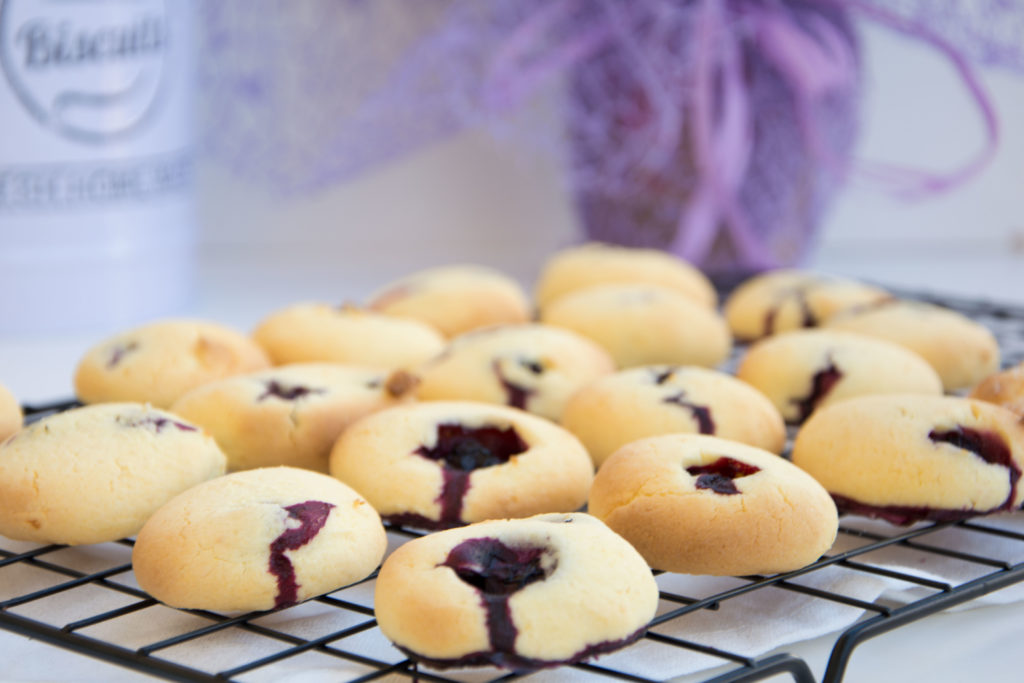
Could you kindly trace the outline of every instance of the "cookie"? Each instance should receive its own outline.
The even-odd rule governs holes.
[[[987,377],[971,390],[969,397],[1003,406],[1024,418],[1024,362],[1016,366],[994,374]]]
[[[662,286],[646,284],[613,284],[593,287],[564,295],[543,309],[541,319],[545,323],[570,329],[594,341],[608,351],[620,368],[654,364],[698,365],[713,368],[727,357],[731,349],[731,338],[724,320],[714,311]]]
[[[0,442],[2,442],[8,437],[21,429],[23,421],[23,415],[20,404],[10,391],[2,385],[0,385]]]
[[[750,446],[712,436],[675,434],[634,441],[615,452],[599,470],[590,494],[589,511],[630,542],[653,568],[688,574],[733,575],[766,574],[796,570],[817,560],[833,543],[839,526],[836,508],[826,491],[814,479],[781,457]]]
[[[529,303],[523,290],[515,280],[493,269],[470,265],[457,265],[430,269],[418,272],[389,285],[371,296],[367,308],[378,312],[417,319],[431,325],[448,338],[479,328],[502,324],[527,323],[531,316]]]
[[[394,404],[411,385],[401,386],[401,377],[389,378],[389,371],[341,365],[308,363],[289,365],[209,383],[184,395],[172,407],[172,412],[201,427],[214,437],[227,456],[229,470],[233,471],[280,465],[285,465],[326,472],[330,450],[337,438],[346,427],[360,417]]]
[[[673,255],[659,250],[622,247],[599,243],[591,243],[558,252],[545,264],[536,284],[535,298],[542,311],[553,301],[572,292],[598,285],[611,284],[643,283],[657,285],[673,289],[688,299],[706,308],[714,308],[717,303],[717,294],[709,279],[695,267]]]
[[[1024,494],[1019,482],[1024,461],[1024,426],[1015,414],[998,406],[965,398],[910,395],[889,395],[854,398],[818,411],[804,424],[795,441],[792,457],[794,463],[814,476],[831,494],[842,511],[885,519],[895,524],[907,524],[920,520],[956,520],[1020,507]]]
[[[272,314],[258,326],[253,335],[276,365],[306,362],[327,362],[393,369],[412,367],[441,352],[446,340],[436,329],[420,321],[392,316],[352,307],[335,308],[325,304],[298,304]]]
[[[819,326],[841,311],[873,304],[893,298],[882,289],[844,278],[796,270],[777,270],[768,272],[745,281],[726,299],[723,312],[734,336],[739,340],[751,341],[785,331]]]
[[[859,311],[851,311],[833,318],[826,325],[831,329],[860,333],[899,344],[922,356],[938,373],[947,392],[972,386],[997,370],[1000,363],[1000,351],[996,339],[988,329],[958,312],[922,302],[894,300]]]
[[[359,420],[344,432],[331,452],[330,473],[362,493],[386,521],[429,529],[444,528],[490,519],[527,516],[547,512],[571,512],[583,506],[594,472],[586,450],[573,435],[551,422],[516,409],[489,404],[466,402],[428,402],[388,408]]]
[[[19,540],[76,545],[112,541],[136,534],[151,514],[173,496],[201,482],[224,474],[226,459],[211,437],[174,414],[133,403],[112,403],[70,410],[33,423],[0,445],[0,535]]]
[[[588,514],[543,514],[526,519],[490,521],[428,535],[403,544],[385,562],[376,581],[375,614],[382,632],[409,656],[436,667],[493,665],[518,671],[574,663],[624,646],[639,637],[656,611],[659,589],[644,561],[625,541]]]
[[[592,341],[571,331],[547,325],[527,324],[489,328],[468,333],[452,340],[444,353],[419,367],[415,373],[419,381],[416,393],[420,400],[469,400],[513,406],[556,421],[559,417],[569,396],[582,386],[615,370],[614,363],[604,350]]]
[[[79,399],[85,403],[126,401],[145,402],[166,409],[184,393],[207,382],[268,367],[270,363],[265,353],[252,341],[240,333],[215,323],[196,320],[165,320],[152,323],[110,338],[92,348],[79,363],[74,378],[74,386]]]
[[[173,607],[225,611],[267,610],[289,606],[337,589],[365,578],[378,566],[386,549],[386,536],[380,517],[357,492],[329,476],[285,466],[235,473],[201,484],[173,498],[159,509],[141,529],[132,552],[133,570],[141,588],[158,600]]]
[[[750,347],[737,369],[737,377],[755,387],[769,398],[788,423],[799,424],[808,418],[814,410],[855,396],[891,393],[914,393],[937,395],[943,394],[942,382],[935,370],[919,355],[895,343],[858,334],[825,329],[791,331],[764,339]]]
[[[783,420],[771,402],[757,390],[727,374],[698,367],[662,366],[647,366],[622,371],[599,379],[583,388],[571,397],[562,416],[561,424],[580,439],[598,467],[616,450],[627,443],[646,437],[679,432],[710,434],[745,443],[777,453],[783,449],[786,436]]]

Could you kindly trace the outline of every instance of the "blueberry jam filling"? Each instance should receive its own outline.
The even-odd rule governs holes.
[[[678,368],[674,367],[669,367],[665,368],[656,368],[652,369],[653,375],[653,380],[656,385],[663,385],[672,377]]]
[[[480,427],[466,427],[460,424],[442,423],[437,426],[437,439],[433,447],[421,446],[414,453],[442,464],[443,484],[438,501],[441,505],[440,520],[430,525],[443,527],[461,524],[461,511],[463,499],[470,486],[470,473],[474,470],[506,463],[514,456],[527,450],[528,446],[513,427],[484,426]],[[411,523],[418,521],[410,518],[401,518]],[[393,518],[394,522],[401,523],[400,518]]]
[[[285,529],[270,545],[269,572],[276,577],[278,591],[274,602],[275,609],[296,604],[299,585],[296,580],[294,568],[289,558],[285,555],[286,551],[293,551],[309,543],[323,528],[334,505],[326,502],[310,500],[283,508],[291,519],[299,520],[299,526]]]
[[[198,431],[197,427],[161,416],[117,416],[116,421],[123,426],[130,427],[140,427],[151,428],[155,433],[160,434],[164,428],[172,426],[181,431],[192,432]]]
[[[529,359],[520,359],[520,364],[529,371],[535,375],[539,375],[543,373],[545,369],[540,361]]]
[[[718,494],[727,495],[740,494],[733,481],[735,479],[752,475],[760,471],[760,468],[724,456],[707,465],[687,467],[686,471],[691,475],[697,477],[696,488],[701,489],[708,489]]]
[[[830,357],[825,368],[815,373],[812,378],[810,393],[804,398],[791,399],[790,403],[796,407],[797,415],[795,420],[797,424],[804,422],[841,379],[844,375]]]
[[[997,510],[1007,510],[1011,509],[1016,493],[1018,482],[1021,476],[1021,469],[1014,461],[1009,447],[1001,435],[992,431],[975,429],[959,425],[954,429],[946,430],[932,429],[927,436],[935,443],[946,443],[977,455],[987,463],[1004,467],[1008,470],[1010,487],[1008,498]]]
[[[714,434],[715,430],[715,424],[712,418],[710,408],[706,406],[699,405],[685,400],[685,392],[680,392],[672,396],[664,398],[662,402],[681,406],[689,410],[691,414],[698,424],[699,433],[704,434]]]
[[[451,568],[462,581],[474,587],[480,594],[482,603],[486,610],[490,646],[495,653],[515,654],[515,642],[518,631],[512,619],[509,603],[509,596],[533,583],[544,580],[554,570],[555,565],[543,548],[534,546],[513,548],[494,538],[475,538],[464,541],[452,549],[442,565]]]
[[[256,401],[259,402],[272,397],[287,401],[295,401],[308,395],[325,393],[325,389],[316,389],[298,385],[288,386],[275,380],[270,380],[265,383],[265,389],[264,393],[257,397]]]
[[[883,506],[867,504],[835,493],[829,493],[840,512],[885,520],[894,525],[905,526],[923,520],[938,522],[956,521],[986,513],[967,509],[953,509],[931,508],[923,506]]]
[[[115,346],[112,350],[106,366],[108,370],[116,367],[126,355],[137,350],[139,346],[137,342],[131,342],[127,344]]]
[[[536,390],[518,384],[510,380],[505,374],[500,360],[494,360],[492,363],[492,369],[506,394],[506,404],[513,407],[525,410],[528,399]],[[536,363],[537,372],[531,371],[534,375],[543,372],[543,367],[538,363]],[[518,361],[524,365],[526,364],[522,361]]]
[[[804,286],[782,292],[776,304],[765,313],[763,331],[764,336],[771,336],[775,331],[775,322],[780,309],[789,301],[794,301],[801,309],[801,326],[805,328],[815,327],[818,322],[807,300],[807,296],[810,286]]]

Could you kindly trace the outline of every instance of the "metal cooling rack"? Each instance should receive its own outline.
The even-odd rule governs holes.
[[[103,567],[97,568],[97,547],[67,548],[63,546],[19,544],[0,538],[0,590],[4,584],[4,572],[15,570],[37,573],[45,585],[31,592],[0,600],[0,628],[158,677],[182,681],[231,681],[273,680],[274,668],[295,658],[318,655],[356,671],[348,681],[467,681],[529,679],[531,675],[486,670],[466,674],[421,669],[395,649],[389,657],[379,656],[381,636],[375,624],[371,599],[374,575],[357,584],[285,610],[232,615],[196,610],[169,610],[137,588],[131,573],[130,540],[101,545]],[[979,539],[997,539],[1024,547],[1024,535],[978,519],[963,522],[930,524],[908,529],[883,528],[885,533],[859,528],[845,520],[838,532],[852,549],[825,557],[802,570],[768,577],[738,577],[739,586],[703,598],[662,590],[662,611],[642,638],[657,647],[699,653],[719,663],[709,683],[760,680],[785,673],[799,683],[815,683],[807,662],[789,654],[755,657],[660,633],[659,628],[697,613],[726,613],[735,599],[758,590],[781,590],[863,610],[865,615],[836,638],[822,683],[841,682],[852,652],[859,644],[893,629],[1024,580],[1024,565],[985,555],[950,550],[940,536],[949,529]],[[865,601],[849,595],[802,585],[798,579],[832,566],[902,582],[925,590],[926,596],[895,606],[888,600]],[[1004,351],[1004,366],[1024,361],[1024,309],[983,302],[915,294],[911,298],[926,300],[959,310],[992,329]],[[887,567],[877,559],[882,551],[898,546],[926,556],[951,558],[977,569],[974,578],[958,583],[931,580]],[[144,643],[117,642],[102,635],[121,620],[170,620],[174,634]],[[69,598],[68,605],[108,600],[110,608],[54,621],[34,617],[31,607],[56,597]],[[654,681],[602,665],[600,659],[572,667],[596,680]],[[259,641],[264,652],[226,664],[220,655],[240,640]],[[25,407],[29,421],[74,406],[74,402]],[[303,610],[318,612],[299,630],[285,617]],[[388,534],[394,543],[420,534],[392,526]],[[197,648],[187,657],[173,655],[176,647],[210,644]],[[3,544],[22,546],[15,550]]]

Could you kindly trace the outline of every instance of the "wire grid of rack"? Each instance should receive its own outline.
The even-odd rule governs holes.
[[[4,571],[17,568],[41,573],[49,578],[38,589],[0,600],[0,628],[165,679],[188,681],[250,680],[253,673],[273,671],[274,666],[312,653],[344,663],[350,681],[481,681],[481,673],[441,672],[421,668],[394,648],[386,657],[370,641],[382,639],[373,616],[372,587],[375,575],[353,586],[285,610],[234,615],[197,610],[170,611],[139,589],[131,576],[130,539],[106,545],[103,568],[75,556],[85,550],[55,545],[10,549],[0,537],[0,587]],[[837,636],[823,681],[829,683],[841,681],[855,646],[893,629],[1024,580],[1024,562],[1015,563],[983,554],[953,550],[943,545],[940,533],[952,527],[962,534],[1024,545],[1024,535],[977,519],[953,523],[926,524],[908,529],[886,528],[884,534],[841,522],[839,532],[854,548],[826,556],[804,569],[780,575],[739,577],[737,586],[708,596],[692,596],[662,589],[662,610],[641,638],[660,647],[699,653],[717,662],[713,683],[759,680],[784,673],[800,683],[815,682],[807,662],[789,654],[756,657],[658,631],[660,626],[681,621],[695,613],[728,609],[730,602],[754,591],[783,590],[865,611],[864,616]],[[865,601],[843,593],[803,585],[798,580],[832,565],[924,588],[927,595],[896,606],[882,600]],[[983,302],[917,294],[913,296],[959,310],[990,328],[1000,341],[1006,366],[1024,361],[1024,309]],[[897,546],[930,556],[950,558],[977,568],[976,576],[961,582],[937,581],[872,562],[875,554]],[[117,594],[116,606],[67,619],[47,620],[33,617],[25,608],[59,596],[69,597],[86,590]],[[142,643],[119,642],[102,636],[109,625],[128,619],[159,619],[158,610],[190,616],[169,636]],[[170,654],[179,646],[210,641],[214,644],[200,651],[222,653],[226,642],[256,637],[265,645],[265,651],[225,665],[223,657],[177,657]],[[603,665],[601,659],[572,666],[594,680],[655,680]],[[302,630],[274,623],[272,617],[313,605],[319,609]],[[74,406],[74,402],[25,407],[30,420]],[[418,535],[417,531],[391,526],[388,532],[394,543]],[[494,671],[487,681],[529,678],[532,674]],[[324,613],[344,615],[342,627]]]

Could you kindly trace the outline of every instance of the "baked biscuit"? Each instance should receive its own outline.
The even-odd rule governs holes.
[[[229,471],[285,465],[326,472],[329,454],[336,439],[347,426],[362,416],[394,404],[412,384],[402,385],[400,376],[389,379],[388,371],[344,365],[310,363],[289,365],[209,383],[184,395],[172,407],[172,412],[201,427],[214,437],[227,456]]]
[[[173,414],[130,402],[82,407],[57,414],[30,425],[0,445],[0,534],[14,539],[74,545],[112,541],[136,534],[151,514],[171,497],[201,482],[224,474],[226,459],[211,436]]]
[[[289,606],[348,585],[368,576],[378,565],[386,549],[385,531],[378,515],[360,495],[332,477],[295,468],[281,467],[238,472],[197,486],[168,501],[149,520],[139,534],[132,553],[133,570],[141,588],[160,601],[173,607],[226,611],[266,610]]]
[[[492,325],[525,323],[531,318],[530,305],[524,292],[516,281],[498,271],[480,266],[459,265],[429,269],[412,274],[393,283],[371,296],[367,308],[386,314],[414,318],[430,324],[448,338],[471,330]]]
[[[738,575],[775,573],[795,570],[813,562],[831,547],[838,529],[837,510],[825,489],[791,463],[767,451],[712,436],[676,434],[643,439],[628,444],[609,457],[597,474],[590,494],[589,511],[635,546],[653,568],[689,574]]]
[[[666,287],[647,284],[610,284],[580,290],[561,297],[542,310],[542,322],[566,328],[591,339],[608,351],[620,368],[654,364],[698,365],[713,368],[727,357],[731,348],[731,338],[724,320],[715,312]]]
[[[935,370],[919,355],[897,344],[868,336],[828,329],[788,331],[759,341],[746,352],[737,371],[737,377],[753,386],[769,398],[788,423],[800,424],[807,419],[814,410],[856,396],[873,394],[900,393],[942,394],[942,382]]]
[[[375,612],[381,631],[409,656],[437,667],[488,665],[523,670],[573,663],[622,647],[640,637],[658,605],[658,588],[648,567],[630,545],[590,515],[577,513],[538,515],[527,519],[490,521],[425,536],[402,545],[385,562],[376,582]]]
[[[734,336],[739,340],[751,341],[784,331],[819,326],[841,311],[873,304],[893,298],[885,290],[848,279],[797,270],[775,270],[751,278],[740,285],[727,299],[724,306],[724,314]]]
[[[597,378],[614,371],[614,362],[604,350],[592,341],[569,330],[541,324],[528,324],[497,327],[474,331],[453,339],[443,354],[422,365],[415,373],[419,381],[416,393],[420,400],[471,400],[512,406],[555,420],[560,416],[566,401],[576,390]]]
[[[663,366],[646,366],[627,370],[603,377],[581,389],[571,397],[562,416],[561,424],[580,439],[598,467],[616,450],[627,443],[646,437],[679,432],[710,434],[750,444],[778,454],[785,444],[786,434],[782,417],[767,398],[751,386],[724,373],[697,367]]]
[[[792,457],[794,463],[811,474],[829,491],[842,511],[886,519],[895,524],[907,524],[920,520],[953,520],[1019,508],[1024,497],[1019,481],[1024,461],[1024,426],[1015,414],[998,406],[970,399],[913,395],[888,395],[855,398],[820,410],[807,421],[796,437]]]
[[[392,316],[352,307],[335,308],[325,304],[298,304],[274,313],[260,323],[253,335],[276,365],[306,362],[328,362],[391,369],[412,367],[440,353],[445,343],[444,337],[434,328],[420,321]]]
[[[0,442],[2,442],[8,437],[21,429],[23,421],[23,416],[20,404],[10,391],[2,385],[0,385]]]
[[[79,399],[85,403],[125,401],[147,402],[157,407],[167,408],[182,394],[205,383],[226,377],[269,367],[269,360],[262,350],[244,335],[215,323],[195,320],[165,320],[148,324],[105,340],[91,349],[78,364],[74,380],[75,389]]]
[[[999,368],[1000,352],[996,339],[988,329],[960,313],[934,305],[915,301],[892,300],[886,303],[858,311],[852,311],[833,317],[826,325],[831,329],[860,333],[897,343],[920,355],[934,368],[941,378],[946,392],[972,386]]]
[[[717,295],[713,286],[706,276],[693,266],[676,256],[660,250],[624,247],[600,243],[590,243],[558,252],[545,264],[537,283],[535,295],[539,307],[543,310],[553,301],[572,292],[598,285],[612,284],[643,283],[672,288],[688,299],[706,308],[714,308],[717,303]]]
[[[1003,406],[1024,418],[1024,362],[1013,367],[989,376],[971,390],[970,397]]]
[[[338,440],[331,454],[330,473],[364,494],[386,521],[431,529],[451,527],[489,519],[526,516],[547,512],[570,512],[582,507],[593,477],[593,466],[584,448],[572,434],[548,421],[513,408],[474,402],[429,402],[393,407],[365,417],[349,427]]]

